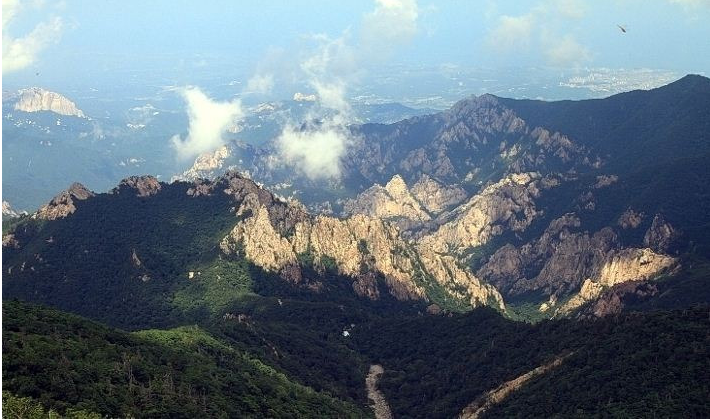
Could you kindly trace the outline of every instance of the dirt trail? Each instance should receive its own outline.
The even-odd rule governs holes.
[[[376,419],[389,419],[393,418],[391,410],[383,394],[377,389],[377,383],[380,377],[384,372],[382,365],[371,365],[369,372],[366,378],[366,383],[368,398],[374,403],[370,406],[374,409]]]
[[[542,374],[555,367],[561,365],[564,360],[569,357],[572,353],[563,356],[559,356],[550,362],[539,366],[528,372],[512,380],[505,382],[498,387],[481,395],[469,405],[463,409],[459,417],[463,419],[476,419],[486,410],[499,403],[511,393],[515,391],[531,379]]]

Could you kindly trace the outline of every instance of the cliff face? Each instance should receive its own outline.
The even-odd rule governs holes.
[[[471,248],[485,244],[494,236],[501,234],[504,230],[522,231],[529,226],[533,219],[537,217],[539,213],[535,205],[535,200],[540,194],[541,189],[549,188],[556,184],[549,179],[544,179],[537,173],[512,174],[489,186],[453,211],[450,216],[450,221],[443,224],[435,231],[421,238],[421,247],[430,249],[438,253],[447,254],[460,254]]]
[[[376,184],[358,195],[356,199],[347,201],[344,206],[344,214],[348,215],[359,214],[363,214],[379,218],[387,219],[400,218],[411,223],[423,222],[431,220],[429,213],[425,210],[418,200],[414,198],[403,179],[399,175],[395,175],[384,187]]]
[[[307,282],[300,268],[301,261],[311,259],[315,265],[324,268],[331,265],[341,274],[354,278],[353,288],[358,294],[375,299],[380,295],[373,275],[382,275],[390,294],[401,300],[427,299],[426,281],[431,281],[452,295],[475,306],[489,304],[504,307],[500,294],[493,287],[483,284],[471,273],[458,267],[454,259],[414,247],[402,239],[397,228],[382,219],[360,214],[344,219],[320,215],[313,217],[292,204],[277,200],[269,193],[255,186],[244,190],[235,214],[241,219],[221,244],[221,250],[227,254],[243,252],[246,257],[264,269],[280,273],[282,277],[295,283]],[[231,178],[240,183],[251,182],[232,174]]]
[[[464,189],[459,186],[454,185],[450,186],[437,181],[424,173],[417,182],[411,187],[411,193],[424,207],[428,211],[433,214],[439,214],[451,207],[459,204],[465,200],[467,195]]]
[[[15,110],[27,112],[50,111],[61,115],[74,116],[81,118],[87,118],[82,110],[78,109],[74,103],[65,97],[57,93],[48,91],[37,87],[27,89],[23,89],[18,92],[18,99],[14,106]]]
[[[509,244],[498,249],[478,271],[477,276],[496,286],[505,295],[512,297],[534,293],[549,297],[549,301],[541,306],[540,310],[546,312],[552,309],[559,315],[568,314],[601,296],[603,291],[625,282],[649,280],[677,264],[677,258],[655,252],[650,248],[622,247],[615,231],[608,226],[592,234],[578,230],[581,221],[577,215],[570,213],[552,221],[540,237],[519,247]],[[573,297],[560,307],[556,303],[569,294]]]

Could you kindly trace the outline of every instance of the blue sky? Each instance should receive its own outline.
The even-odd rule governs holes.
[[[88,80],[100,72],[126,71],[130,72],[153,71],[179,72],[189,79],[205,66],[248,73],[267,67],[289,67],[288,62],[303,58],[299,51],[308,50],[314,34],[325,34],[330,39],[344,38],[347,44],[358,45],[367,29],[363,23],[378,6],[401,1],[416,11],[413,30],[387,50],[386,59],[358,59],[357,66],[363,68],[395,63],[434,65],[446,63],[485,68],[545,66],[564,68],[591,67],[671,69],[679,73],[710,72],[710,0],[609,0],[471,1],[381,0],[381,4],[371,1],[274,0],[270,1],[162,0],[143,1],[3,0],[3,61],[14,62],[8,46],[33,36],[37,38],[16,68],[3,67],[3,80],[17,84],[31,81],[36,72],[51,74],[54,80]],[[380,45],[386,50],[391,40],[386,33]],[[628,32],[622,34],[616,24],[624,25]],[[400,24],[394,19],[389,26],[395,28]],[[389,29],[375,25],[375,30]]]

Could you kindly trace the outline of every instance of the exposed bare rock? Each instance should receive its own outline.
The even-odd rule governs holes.
[[[600,296],[577,314],[577,318],[582,319],[598,318],[621,313],[624,308],[630,303],[642,301],[658,294],[658,289],[656,285],[651,283],[640,281],[630,281],[632,282],[621,283],[603,291]]]
[[[27,89],[23,89],[18,92],[18,99],[14,106],[15,110],[27,112],[50,111],[61,115],[74,116],[82,118],[86,118],[85,114],[71,101],[60,94],[35,87]]]
[[[135,249],[133,249],[132,252],[131,258],[131,262],[134,268],[139,268],[142,266],[142,262],[138,256]]]
[[[501,234],[506,229],[517,231],[522,231],[540,214],[535,205],[534,200],[539,196],[540,192],[538,185],[541,178],[538,173],[523,173],[521,174],[512,174],[487,187],[453,212],[452,220],[442,225],[434,232],[425,236],[421,240],[421,246],[443,254],[463,253],[466,249],[484,244],[494,236]]]
[[[565,163],[570,162],[577,152],[577,148],[569,138],[557,132],[552,133],[542,128],[538,127],[531,132],[531,136],[537,139],[536,144],[543,147],[544,150],[552,152],[554,156],[558,157]]]
[[[432,315],[439,315],[442,313],[442,309],[439,305],[435,304],[432,304],[428,306],[427,305],[426,312]]]
[[[518,247],[508,244],[498,249],[478,271],[477,276],[509,296],[516,296],[533,292],[548,296],[552,299],[540,309],[549,309],[555,306],[557,299],[571,293],[576,295],[559,313],[566,314],[599,296],[603,290],[618,284],[630,281],[651,279],[677,263],[674,258],[654,252],[650,249],[621,248],[615,232],[608,227],[592,234],[574,231],[580,226],[579,218],[571,213],[554,220],[538,239]]]
[[[208,196],[212,194],[214,190],[214,183],[200,179],[199,179],[194,182],[192,187],[188,188],[187,195],[195,197],[204,196]]]
[[[228,237],[230,240],[223,240],[221,246],[222,252],[231,253],[243,247],[244,255],[263,268],[269,270],[278,271],[287,266],[296,263],[296,254],[288,240],[277,233],[270,221],[268,211],[265,206],[259,206],[253,214],[246,218],[235,227]],[[237,215],[244,216],[247,211],[254,211],[249,208],[241,207]]]
[[[95,194],[79,183],[73,183],[68,190],[62,192],[55,197],[47,204],[42,207],[31,217],[41,219],[54,220],[65,217],[73,213],[76,209],[76,201],[82,201],[94,196]]]
[[[111,193],[120,193],[123,191],[134,191],[138,197],[147,197],[158,193],[162,187],[161,183],[155,177],[148,175],[142,176],[132,176],[121,181],[118,186],[113,189]]]
[[[489,284],[483,282],[477,277],[466,269],[460,267],[457,260],[451,256],[439,254],[429,249],[425,246],[419,246],[417,249],[419,258],[427,272],[453,296],[462,301],[468,301],[473,307],[486,305],[505,310],[504,300],[497,289]]]
[[[173,177],[171,181],[179,180],[190,181],[195,181],[201,179],[214,179],[222,171],[225,160],[229,158],[232,154],[232,149],[228,146],[225,145],[212,152],[207,152],[200,155],[196,158],[192,166],[181,175]]]
[[[14,234],[10,233],[3,235],[2,240],[2,244],[3,248],[14,248],[16,249],[20,247],[19,241],[16,239]]]
[[[616,175],[600,175],[596,177],[596,182],[593,187],[593,188],[598,189],[611,185],[617,182],[618,180],[618,176]]]
[[[619,284],[632,281],[645,281],[674,266],[678,260],[672,257],[655,253],[650,249],[632,249],[622,249],[608,259],[597,276],[593,279],[586,279],[579,292],[558,310],[557,314],[566,315],[585,304],[598,298],[604,290]]]
[[[379,296],[375,274],[381,275],[390,294],[401,300],[428,299],[421,282],[427,279],[440,284],[453,295],[476,306],[492,305],[504,308],[502,297],[492,286],[480,282],[473,274],[458,266],[454,258],[414,247],[402,239],[397,228],[381,219],[360,214],[344,219],[321,215],[314,217],[307,214],[301,207],[277,200],[269,193],[245,178],[233,173],[215,182],[240,203],[236,211],[239,222],[221,243],[221,249],[225,254],[241,253],[264,269],[278,273],[296,283],[300,282],[302,274],[297,268],[300,255],[309,255],[316,267],[336,266],[338,273],[354,278],[353,289],[360,294],[376,300]]]
[[[413,197],[404,181],[399,175],[396,175],[383,187],[377,184],[369,188],[359,195],[356,199],[347,201],[344,206],[344,212],[346,215],[363,214],[373,217],[388,219],[396,219],[392,221],[402,228],[406,228],[412,223],[420,223],[431,219],[430,215],[425,211],[417,200]],[[403,222],[400,224],[396,223],[399,221]]]
[[[7,218],[15,218],[19,217],[23,215],[27,215],[27,211],[18,211],[13,208],[10,204],[9,202],[3,200],[2,203],[2,216],[4,219]]]
[[[435,180],[424,173],[417,182],[411,187],[411,193],[424,207],[428,211],[434,214],[438,214],[450,207],[461,203],[466,197],[466,192],[461,187],[453,186],[448,186]]]
[[[654,218],[651,226],[646,233],[644,237],[644,246],[648,247],[658,252],[667,252],[673,243],[680,235],[678,231],[669,223],[665,220],[661,214],[656,214]]]
[[[638,227],[641,223],[645,215],[642,213],[637,212],[630,208],[629,207],[619,218],[617,223],[621,228],[626,229],[632,229]]]

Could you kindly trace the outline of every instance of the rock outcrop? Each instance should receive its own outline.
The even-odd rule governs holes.
[[[84,200],[94,196],[95,194],[79,183],[73,183],[68,190],[64,191],[56,196],[47,204],[41,207],[37,212],[32,215],[33,218],[51,220],[63,218],[75,212],[76,208],[76,202]]]
[[[212,152],[207,152],[200,155],[196,158],[192,166],[181,175],[173,177],[171,181],[179,180],[190,181],[195,181],[201,179],[214,179],[218,174],[222,172],[225,162],[232,154],[232,150],[230,146],[225,145]]]
[[[639,302],[659,294],[658,287],[654,284],[642,281],[630,281],[632,282],[621,283],[603,291],[598,297],[593,299],[587,306],[582,307],[576,316],[579,319],[586,319],[599,318],[611,315],[616,315],[622,312],[628,304]]]
[[[509,244],[499,248],[477,272],[478,277],[494,285],[505,295],[516,296],[534,293],[549,297],[550,301],[542,305],[541,310],[546,311],[555,307],[558,314],[568,314],[600,296],[603,291],[621,283],[651,279],[678,263],[675,258],[655,252],[649,248],[622,248],[616,234],[612,228],[606,227],[592,234],[578,231],[581,223],[577,215],[569,213],[552,221],[540,237],[519,247]],[[556,302],[570,293],[573,297],[562,307],[556,309]]]
[[[603,291],[622,283],[634,281],[646,281],[675,265],[677,260],[672,257],[655,253],[650,249],[623,249],[610,256],[602,267],[598,275],[593,279],[589,278],[585,280],[579,292],[556,311],[557,315],[567,315],[587,303],[595,300],[601,296]],[[600,315],[604,312],[599,308]]]
[[[240,220],[220,246],[225,254],[242,253],[257,265],[267,270],[280,273],[282,277],[297,283],[305,281],[299,266],[304,260],[311,261],[316,267],[336,269],[340,274],[352,277],[355,281],[353,289],[361,295],[376,298],[380,295],[373,272],[382,277],[389,293],[401,300],[427,300],[427,281],[446,289],[450,294],[475,306],[490,304],[504,309],[502,297],[492,286],[481,283],[473,274],[459,267],[452,257],[418,249],[401,238],[397,228],[381,219],[360,214],[344,219],[321,215],[313,217],[297,206],[276,199],[271,194],[233,172],[224,179],[217,181],[231,186],[224,191],[238,199],[239,204],[235,213]]]
[[[521,231],[528,227],[535,217],[540,214],[535,205],[534,200],[540,195],[542,177],[536,173],[524,173],[520,174],[512,174],[489,186],[453,211],[451,220],[441,226],[434,232],[423,237],[420,242],[422,247],[443,254],[460,254],[471,248],[485,244],[494,236],[501,234],[504,230]]]
[[[661,214],[656,214],[652,222],[651,226],[646,233],[644,237],[644,246],[648,247],[658,252],[667,252],[671,247],[680,234],[671,224],[666,221]]]
[[[18,211],[13,208],[10,204],[9,202],[3,200],[2,203],[2,215],[3,219],[8,218],[16,218],[27,214],[27,212],[23,211]]]
[[[629,208],[618,218],[617,224],[623,229],[634,229],[640,225],[645,215],[642,213],[637,212],[630,208]]]
[[[85,114],[71,101],[60,94],[35,87],[20,90],[17,95],[18,99],[14,106],[15,110],[27,112],[50,111],[61,115],[74,116],[81,118],[86,118]]]
[[[148,175],[142,176],[132,176],[121,181],[118,186],[114,188],[111,192],[117,194],[129,191],[139,197],[147,197],[158,193],[162,187],[161,183],[155,177]]]
[[[418,201],[410,192],[402,177],[395,175],[384,187],[376,184],[359,194],[356,199],[347,201],[344,205],[344,214],[348,216],[356,214],[362,214],[391,221],[403,229],[431,220],[431,217]]]
[[[439,182],[424,173],[417,182],[412,187],[410,191],[414,198],[420,202],[428,212],[435,214],[439,214],[451,207],[461,203],[466,199],[467,195],[463,188],[456,186],[449,186]]]

